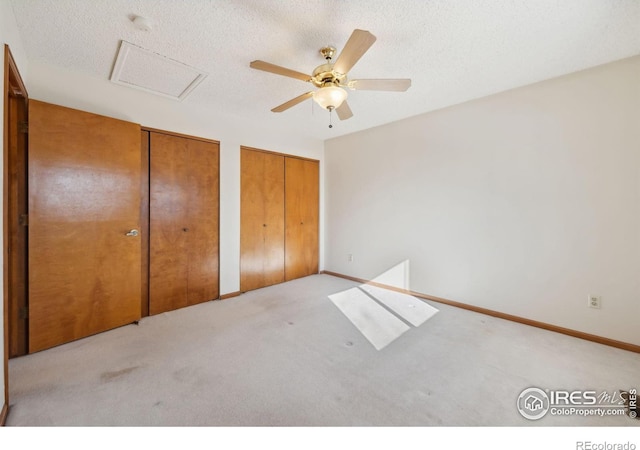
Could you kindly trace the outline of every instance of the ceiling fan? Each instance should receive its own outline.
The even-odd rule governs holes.
[[[294,98],[272,109],[271,112],[282,112],[312,97],[321,106],[330,111],[334,110],[342,121],[354,116],[346,100],[348,94],[344,88],[355,90],[406,91],[411,85],[411,79],[363,79],[349,80],[347,76],[351,69],[371,46],[376,41],[376,37],[368,31],[356,29],[351,35],[339,56],[332,62],[333,57],[336,51],[335,47],[323,47],[320,52],[327,62],[314,69],[311,75],[289,69],[259,60],[252,61],[249,66],[255,69],[289,77],[312,83],[318,90],[310,91]]]

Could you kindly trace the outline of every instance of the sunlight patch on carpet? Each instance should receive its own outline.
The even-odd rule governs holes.
[[[406,294],[370,285],[362,285],[360,288],[381,303],[415,327],[418,327],[436,314],[439,311],[425,302],[413,296]]]
[[[365,293],[356,287],[336,294],[330,295],[330,299],[376,349],[380,350],[385,347],[411,328],[406,324],[373,300]]]
[[[329,296],[330,299],[363,335],[377,350],[381,350],[412,328],[408,324],[418,327],[436,314],[438,310],[419,299],[410,295],[369,285],[361,285]]]

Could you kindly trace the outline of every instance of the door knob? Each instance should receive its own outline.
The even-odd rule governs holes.
[[[134,237],[139,235],[139,231],[135,229],[133,229],[126,233],[126,236],[132,236]]]

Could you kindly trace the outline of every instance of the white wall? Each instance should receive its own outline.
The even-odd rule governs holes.
[[[19,35],[12,8],[8,0],[0,0],[0,40],[1,46],[0,53],[0,60],[4,81],[4,45],[8,44],[23,79],[26,79],[28,67],[26,57],[21,40]],[[4,302],[4,280],[3,283],[3,288],[0,294],[0,357],[3,362],[5,357],[4,328],[5,319],[3,306]],[[0,377],[0,410],[4,404],[5,394],[4,364],[1,362]],[[2,106],[0,109],[0,123],[2,127],[2,136],[4,136],[4,100],[2,101]],[[0,172],[2,175],[4,186],[4,159],[0,160]],[[1,248],[4,248],[4,235],[2,232],[0,239]],[[6,88],[3,84],[2,91],[2,98],[4,99],[4,93]],[[4,210],[4,194],[1,201],[3,210]],[[5,262],[3,259],[2,266],[4,268]]]
[[[146,126],[220,141],[220,293],[224,294],[239,291],[240,209],[240,145],[248,146],[321,160],[322,172],[324,147],[322,141],[289,136],[242,120],[226,117],[210,110],[200,109],[186,102],[178,102],[141,91],[116,85],[108,81],[37,62],[30,61],[31,75],[28,82],[30,98],[130,121]],[[324,257],[321,246],[320,263],[322,268]],[[321,218],[324,214],[323,201],[321,197]]]
[[[640,56],[525,87],[325,142],[326,270],[371,280],[384,273],[383,281],[423,293],[639,345],[638,320],[640,309]],[[588,294],[602,295],[602,310],[587,308]],[[347,254],[353,254],[353,262],[348,262]]]

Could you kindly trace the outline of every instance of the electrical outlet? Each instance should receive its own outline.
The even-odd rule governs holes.
[[[588,306],[592,308],[599,309],[601,308],[602,298],[601,296],[591,295],[589,295],[588,300]]]
[[[353,262],[353,254],[348,254],[348,262]]]

